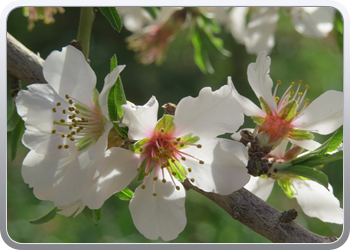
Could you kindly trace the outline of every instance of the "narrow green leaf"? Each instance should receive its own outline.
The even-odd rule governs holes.
[[[328,188],[328,179],[327,175],[322,172],[312,168],[300,165],[295,165],[284,169],[278,170],[283,173],[296,175],[299,176],[305,177],[316,182],[317,182],[327,188]]]
[[[300,163],[301,164],[308,167],[316,167],[327,164],[327,163],[331,163],[331,162],[343,159],[343,151],[340,151],[333,154],[326,154],[322,156],[315,156],[308,159]]]
[[[125,188],[125,189],[119,192],[115,193],[115,194],[119,199],[124,200],[131,200],[133,197],[133,193],[129,188]]]
[[[331,138],[329,142],[328,147],[326,153],[334,151],[338,148],[343,141],[343,126],[341,126],[334,134]]]
[[[114,95],[115,93],[116,104],[117,108],[117,112],[119,119],[122,119],[123,115],[123,110],[121,106],[125,104],[127,104],[126,98],[122,82],[121,77],[119,76],[115,84]]]
[[[28,221],[32,224],[36,224],[37,225],[45,223],[51,221],[56,216],[57,212],[57,208],[55,206],[53,209],[43,216],[39,218],[32,220]]]
[[[7,132],[13,131],[16,127],[16,126],[21,118],[20,117],[17,112],[17,110],[15,106],[12,110],[10,115],[7,121]]]
[[[111,72],[116,68],[118,63],[116,55],[114,54],[111,59],[110,62],[110,72]]]
[[[11,133],[11,160],[13,161],[16,157],[18,146],[21,140],[23,133],[25,129],[23,120],[21,119],[19,119],[16,126],[13,131],[9,132]]]
[[[158,8],[156,7],[143,7],[143,9],[144,9],[150,14],[153,19],[156,19],[158,14]]]
[[[87,219],[96,226],[97,226],[99,221],[101,217],[101,209],[97,209],[97,210],[90,209],[87,207],[86,206],[82,212]]]
[[[122,28],[122,21],[120,16],[116,8],[114,7],[99,7],[100,12],[105,16],[110,23],[113,28],[119,32],[120,32]]]
[[[208,71],[205,62],[204,64],[204,59],[202,53],[202,44],[201,40],[199,36],[199,33],[196,29],[192,34],[191,38],[192,44],[194,48],[194,60],[198,68],[204,73],[208,73]]]

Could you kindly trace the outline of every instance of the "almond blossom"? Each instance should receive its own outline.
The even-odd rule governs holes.
[[[312,133],[317,133],[323,135],[331,134],[343,124],[343,92],[332,90],[327,91],[312,102],[305,97],[309,86],[305,85],[303,93],[300,90],[303,84],[300,80],[298,84],[293,82],[287,89],[281,97],[277,97],[277,88],[282,84],[278,80],[275,90],[272,92],[273,82],[269,75],[271,60],[265,51],[261,51],[258,55],[255,63],[251,63],[248,67],[248,79],[249,83],[259,100],[261,105],[261,109],[257,106],[249,99],[240,95],[235,88],[230,77],[228,79],[228,84],[232,86],[233,90],[233,95],[241,105],[245,114],[251,117],[258,126],[258,138],[263,145],[274,148],[286,138],[292,143],[308,150],[313,150],[320,146],[320,143],[314,141]]]
[[[96,169],[96,161],[105,157],[107,146],[107,137],[113,125],[109,118],[107,103],[108,92],[115,82],[124,66],[117,66],[105,79],[104,87],[100,95],[95,88],[96,84],[96,76],[80,51],[70,45],[59,51],[53,51],[46,60],[43,67],[43,74],[49,84],[32,84],[28,86],[28,90],[21,90],[16,99],[17,111],[24,121],[26,129],[22,139],[23,144],[30,150],[23,162],[22,175],[25,182],[34,188],[33,192],[38,199],[54,201],[55,205],[62,209],[61,213],[68,216],[74,213],[79,214],[85,206],[82,200],[86,183],[92,182],[99,174]]]
[[[284,10],[290,18],[296,30],[301,34],[308,37],[319,38],[325,38],[333,28],[333,20],[335,12],[335,9],[331,7],[285,7],[281,8],[275,7],[255,7],[251,8],[247,7],[234,7],[229,14],[229,27],[233,36],[236,40],[238,42],[245,45],[248,53],[257,54],[261,51],[264,50],[269,53],[275,44],[274,35],[279,17],[279,13],[280,9]],[[252,12],[248,22],[246,22],[246,18],[249,12]]]
[[[315,217],[325,222],[340,224],[342,224],[344,219],[343,210],[340,206],[339,200],[334,196],[332,187],[329,183],[328,189],[322,185],[316,182],[300,176],[290,174],[286,174],[278,172],[270,171],[267,176],[261,177],[252,177],[247,185],[245,185],[245,188],[264,200],[267,200],[270,194],[276,181],[283,189],[286,194],[289,198],[295,198],[305,214],[311,217]],[[276,164],[290,160],[296,157],[300,152],[298,152],[298,146],[292,148],[287,151],[288,140],[285,140],[278,146],[266,157],[274,160]]]
[[[177,106],[174,116],[166,114],[161,119],[157,119],[159,103],[154,96],[143,106],[123,105],[124,114],[121,126],[127,126],[129,139],[137,141],[130,146],[131,150],[119,149],[125,151],[125,162],[128,158],[135,163],[124,168],[124,180],[130,182],[137,176],[142,183],[137,187],[131,200],[129,208],[136,228],[146,237],[154,240],[160,237],[166,241],[174,239],[184,228],[186,224],[185,205],[185,189],[180,182],[187,180],[204,191],[227,195],[244,186],[251,176],[247,174],[246,166],[248,159],[247,151],[243,144],[230,140],[216,137],[217,136],[237,129],[243,122],[243,114],[240,107],[232,96],[230,87],[226,85],[214,92],[209,87],[203,88],[197,98],[189,97],[183,98]],[[119,184],[112,176],[99,181],[99,188],[100,192],[112,195]],[[103,171],[106,165],[101,165],[98,171]],[[119,171],[119,164],[114,166],[115,171]],[[137,163],[133,160],[137,158]]]

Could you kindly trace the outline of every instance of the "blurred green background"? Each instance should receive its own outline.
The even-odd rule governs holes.
[[[211,75],[205,75],[198,69],[193,60],[193,48],[189,39],[187,30],[180,32],[170,45],[166,57],[166,61],[160,66],[151,65],[146,66],[136,62],[134,52],[127,50],[125,40],[131,33],[123,28],[121,33],[115,32],[101,13],[97,13],[93,26],[90,51],[91,66],[96,73],[98,81],[98,89],[101,90],[104,78],[109,72],[109,62],[114,53],[118,56],[118,64],[125,64],[126,68],[121,75],[128,100],[139,105],[146,103],[151,96],[155,95],[161,105],[168,102],[178,103],[181,98],[189,95],[196,96],[201,88],[207,86],[217,89],[227,82],[227,76],[231,76],[239,93],[258,103],[256,98],[247,81],[247,65],[256,60],[256,56],[247,54],[244,46],[237,44],[230,33],[224,32],[219,35],[224,41],[224,47],[233,54],[228,58],[213,54],[211,58],[215,73]],[[58,215],[50,222],[39,225],[32,225],[27,221],[43,215],[53,208],[53,203],[36,199],[31,190],[23,181],[21,175],[21,163],[29,150],[20,145],[16,159],[12,161],[8,156],[7,187],[7,227],[9,236],[16,242],[27,243],[57,243],[126,243],[164,242],[161,240],[151,241],[143,237],[134,227],[128,208],[128,203],[113,197],[106,201],[102,209],[102,218],[96,227],[82,215],[78,215],[75,219]],[[343,90],[343,56],[332,32],[327,38],[320,40],[305,37],[296,32],[289,18],[281,11],[275,36],[276,44],[270,55],[272,59],[270,75],[275,84],[278,79],[282,81],[279,91],[279,97],[291,82],[301,80],[310,86],[307,96],[311,101],[328,89]],[[218,206],[192,190],[187,192],[186,203],[187,225],[184,231],[172,242],[183,243],[251,243],[269,242],[270,241],[233,219]],[[45,59],[52,50],[60,50],[76,38],[80,8],[65,8],[65,13],[55,15],[55,24],[46,25],[41,21],[35,23],[35,28],[31,31],[27,30],[28,20],[23,16],[21,8],[15,9],[8,16],[8,32],[30,49]],[[296,209],[300,212],[297,221],[305,227],[318,234],[332,236],[341,236],[343,226],[323,222],[315,218],[309,218],[303,214],[295,199],[289,200],[276,184],[268,202],[280,210]],[[339,161],[326,165],[322,170],[328,175],[336,197],[343,203],[343,161]],[[247,117],[242,127],[254,127],[253,122]],[[8,93],[8,112],[13,108],[12,101]],[[317,141],[325,141],[327,136],[316,136]],[[132,190],[137,183],[132,183]]]

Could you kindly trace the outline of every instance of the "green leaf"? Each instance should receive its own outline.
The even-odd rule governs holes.
[[[125,189],[119,192],[115,193],[116,196],[122,200],[131,200],[133,197],[133,193],[129,188],[125,188]]]
[[[122,28],[122,21],[120,16],[116,8],[114,7],[99,7],[100,12],[105,16],[110,23],[113,28],[119,32],[120,32]]]
[[[87,207],[86,206],[82,212],[86,218],[96,226],[97,226],[102,214],[101,209],[97,209],[97,210],[90,209]]]
[[[43,216],[39,218],[32,220],[28,221],[32,224],[36,224],[37,225],[45,223],[51,221],[56,216],[57,212],[57,208],[55,206],[53,209]]]
[[[322,172],[312,168],[305,166],[299,165],[295,165],[284,169],[279,170],[279,172],[305,177],[316,182],[317,182],[322,185],[328,189],[328,179],[327,175]]]
[[[290,130],[288,135],[289,135],[290,138],[296,140],[310,140],[314,138],[314,136],[307,131],[306,130],[296,129],[294,128]]]
[[[18,115],[16,107],[15,106],[12,110],[12,111],[8,119],[7,120],[7,132],[13,131],[16,127],[17,123],[18,125],[19,120],[21,120],[20,116]]]
[[[153,19],[156,19],[158,14],[158,8],[156,7],[143,7],[143,9],[144,9],[150,14]]]
[[[118,134],[124,138],[128,138],[128,128],[126,127],[119,127],[119,122],[121,121],[123,114],[123,110],[121,106],[125,104],[127,104],[126,98],[123,86],[120,75],[115,83],[110,90],[110,91],[108,95],[108,109],[110,118],[113,123],[114,127]],[[117,58],[115,54],[111,59],[110,64],[110,71],[112,71],[117,65]]]
[[[204,73],[213,73],[213,71],[212,67],[208,68],[207,69],[207,65],[204,61],[204,57],[203,52],[202,43],[201,39],[199,35],[199,31],[197,30],[195,30],[192,34],[191,38],[192,44],[194,48],[194,60],[198,68]]]
[[[334,29],[333,29],[337,44],[338,44],[339,49],[342,54],[343,50],[343,18],[340,12],[336,11],[334,25]]]
[[[18,121],[15,128],[10,133],[12,134],[9,136],[11,139],[10,143],[11,153],[11,160],[13,161],[16,157],[18,146],[21,140],[23,133],[25,129],[23,120],[21,119]]]
[[[330,140],[328,146],[326,153],[331,152],[337,150],[337,149],[343,141],[343,126],[341,126],[333,135]]]
[[[317,157],[317,156],[311,158],[302,162],[301,164],[308,167],[318,167],[334,161],[343,159],[343,151],[340,151],[333,154],[326,154],[322,156]]]

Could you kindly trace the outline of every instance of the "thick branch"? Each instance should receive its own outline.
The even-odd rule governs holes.
[[[23,82],[27,84],[36,83],[46,83],[46,82],[43,76],[42,69],[44,61],[41,57],[35,54],[24,46],[11,35],[7,33],[7,73],[17,79],[19,79]]]
[[[239,221],[253,230],[275,243],[329,243],[334,241],[338,238],[334,237],[320,236],[304,228],[294,221],[284,222],[281,218],[282,213],[265,202],[244,188],[241,189],[227,196],[220,195],[218,194],[205,192],[194,186],[185,180],[184,185],[186,189],[192,189],[208,198],[225,210],[232,218]]]

